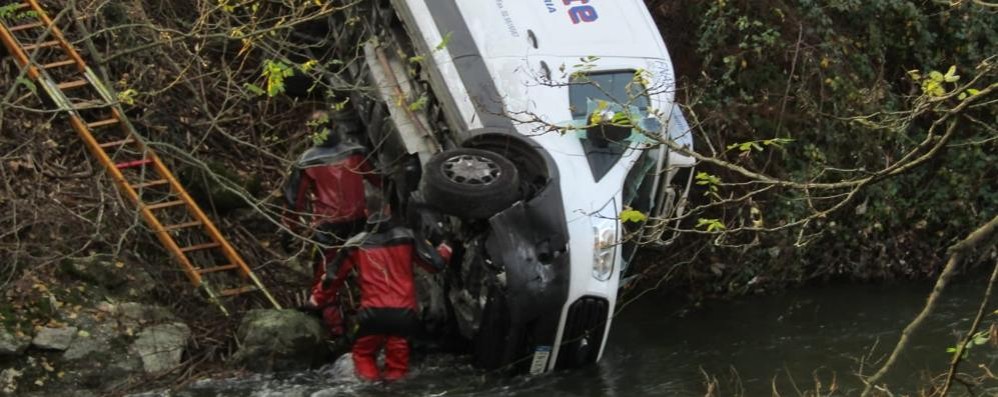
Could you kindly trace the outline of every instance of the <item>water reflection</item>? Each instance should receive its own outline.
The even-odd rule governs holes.
[[[716,379],[717,395],[770,396],[775,385],[782,395],[798,395],[797,391],[836,386],[840,395],[856,395],[862,385],[855,374],[864,362],[879,361],[893,346],[900,330],[920,309],[931,286],[915,285],[884,287],[845,285],[803,289],[769,296],[748,297],[732,301],[712,301],[692,309],[687,302],[661,297],[647,297],[629,307],[617,317],[603,360],[598,366],[537,377],[506,378],[484,375],[473,370],[465,357],[437,354],[415,358],[411,378],[394,385],[371,385],[358,383],[350,376],[349,359],[309,372],[242,379],[199,382],[182,391],[164,395],[189,396],[333,396],[340,395],[385,396],[410,395],[433,396],[497,395],[526,396],[631,396],[635,395],[704,396],[709,379]],[[984,286],[959,284],[952,287],[922,331],[913,336],[910,352],[902,357],[888,381],[896,392],[913,393],[928,375],[944,371],[949,360],[945,351],[970,324]],[[980,363],[994,366],[998,358],[994,348],[987,346],[971,353],[970,370]]]

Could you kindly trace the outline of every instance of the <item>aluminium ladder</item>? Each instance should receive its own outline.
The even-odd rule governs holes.
[[[128,120],[109,88],[105,86],[36,0],[17,0],[10,2],[0,1],[0,39],[16,62],[35,84],[41,87],[58,110],[68,115],[69,122],[92,154],[108,171],[120,190],[136,207],[156,236],[179,264],[192,284],[199,289],[228,316],[229,311],[220,299],[256,292],[261,293],[273,307],[280,309],[280,305],[152,149],[145,142]]]

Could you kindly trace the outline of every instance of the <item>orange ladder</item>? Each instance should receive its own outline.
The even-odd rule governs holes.
[[[220,299],[255,292],[261,293],[274,308],[281,309],[280,305],[161,160],[129,122],[111,90],[105,86],[36,0],[19,1],[5,5],[0,2],[0,39],[21,68],[44,91],[60,112],[66,113],[72,126],[89,150],[108,171],[124,195],[132,202],[159,240],[174,257],[194,287],[203,289],[209,299],[227,315],[229,311]],[[228,273],[240,277],[225,277]],[[217,282],[220,288],[212,287]]]

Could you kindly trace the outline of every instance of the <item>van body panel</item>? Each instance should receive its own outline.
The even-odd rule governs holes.
[[[604,281],[594,277],[595,243],[600,230],[613,229],[619,242],[622,231],[619,218],[624,180],[647,146],[634,145],[623,150],[615,164],[602,175],[596,176],[587,157],[584,135],[577,130],[564,130],[565,126],[576,124],[570,104],[571,74],[580,71],[591,73],[618,71],[639,74],[650,82],[647,113],[663,115],[662,135],[671,136],[678,127],[668,125],[674,110],[675,80],[670,54],[642,0],[391,0],[421,57],[432,87],[458,145],[484,131],[502,131],[528,139],[544,151],[560,193],[571,273],[567,299],[561,305],[559,324],[547,364],[533,367],[553,369],[561,351],[570,304],[586,297],[606,298],[610,307],[597,357],[602,355],[615,306],[623,261],[621,249],[613,251],[615,267]],[[673,165],[688,166],[692,162],[681,158]]]

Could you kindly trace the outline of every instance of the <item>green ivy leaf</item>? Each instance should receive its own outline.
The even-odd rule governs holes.
[[[273,97],[285,91],[285,87],[284,82],[285,78],[290,77],[294,75],[294,69],[288,65],[280,61],[269,60],[265,60],[264,65],[264,70],[262,74],[267,80],[266,89],[267,96]]]
[[[434,48],[438,51],[442,50],[448,46],[450,41],[451,41],[453,32],[447,32],[442,39],[442,41]]]
[[[304,72],[308,72],[313,69],[318,65],[318,61],[313,59],[311,59],[300,65],[300,69]]]
[[[409,105],[408,108],[409,110],[415,112],[424,109],[428,103],[428,98],[425,94]]]
[[[643,213],[639,211],[631,209],[628,209],[621,212],[619,216],[621,222],[626,223],[631,222],[635,223],[639,223],[643,222],[647,220],[647,216]]]
[[[135,105],[135,96],[139,93],[133,89],[127,89],[122,91],[117,94],[117,98],[119,102],[129,105]]]
[[[947,72],[943,77],[945,82],[947,82],[951,83],[956,82],[960,80],[961,76],[955,74],[957,69],[956,70],[956,66],[951,66]]]
[[[267,93],[263,89],[255,84],[250,83],[246,83],[245,85],[244,83],[244,88],[254,95],[259,96],[265,95]]]
[[[718,232],[726,230],[726,228],[722,222],[718,219],[711,219],[699,218],[696,227],[701,228],[709,232]]]

